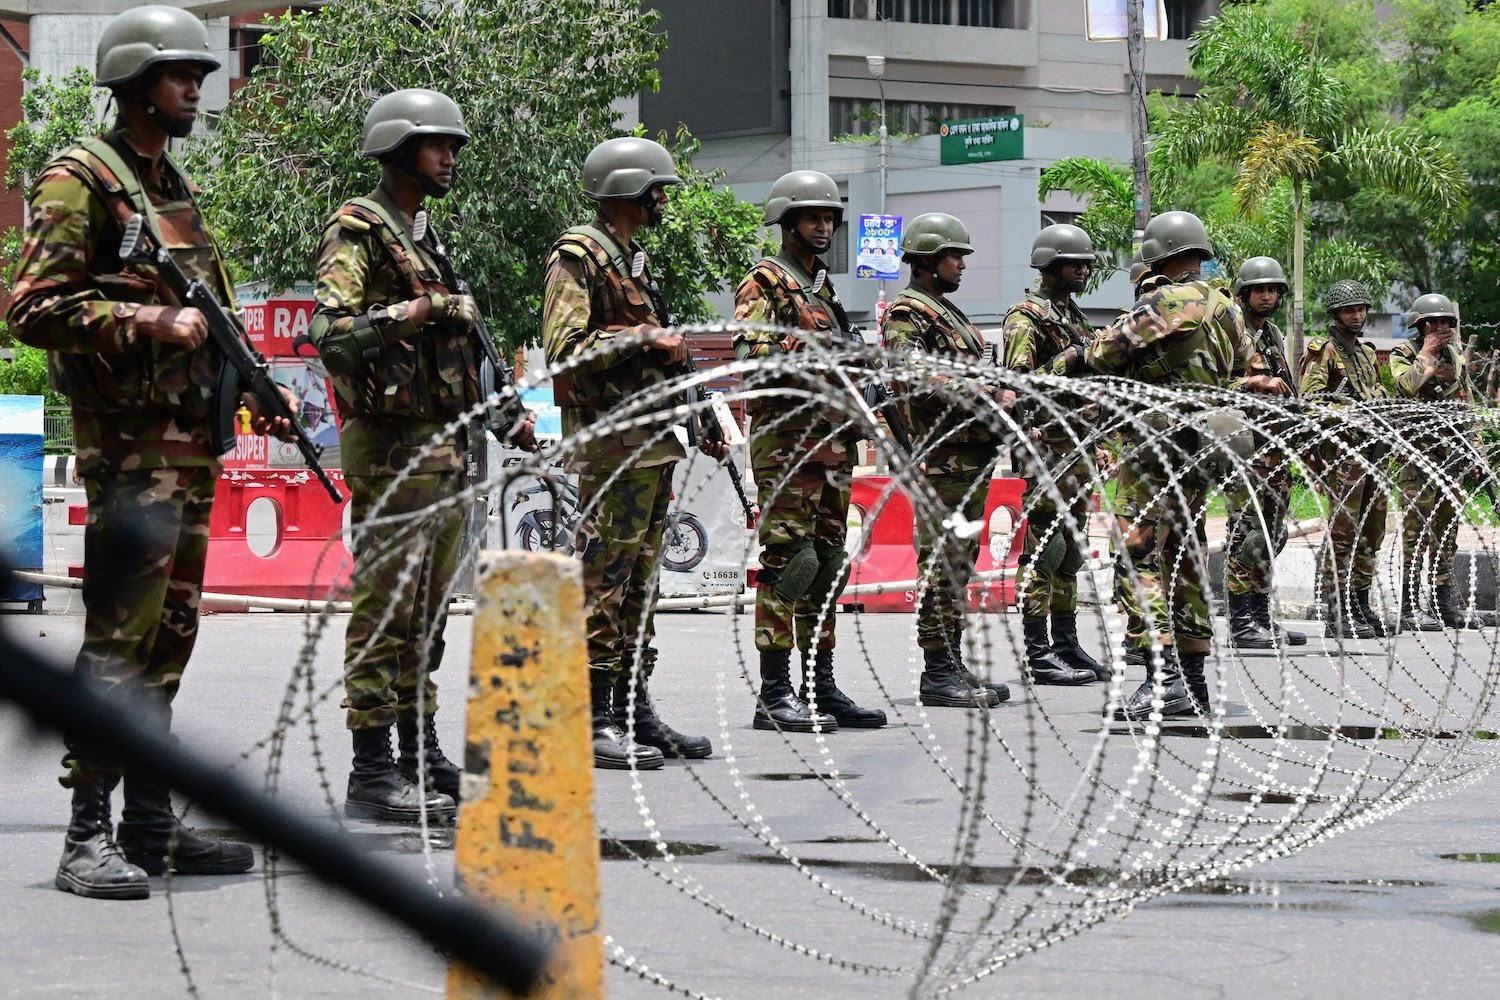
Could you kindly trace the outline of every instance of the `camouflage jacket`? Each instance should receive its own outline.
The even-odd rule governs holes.
[[[561,411],[563,436],[568,437],[607,417],[619,404],[671,378],[675,373],[663,364],[661,354],[631,343],[616,345],[620,337],[669,323],[643,250],[634,240],[625,245],[603,215],[596,215],[589,225],[568,230],[554,242],[546,262],[542,336],[548,362],[555,367],[579,358],[554,379],[554,389]],[[594,463],[633,456],[635,464],[645,466],[667,464],[686,456],[676,436],[655,425],[604,435],[590,442],[574,467],[587,473]],[[665,399],[660,408],[673,405]]]
[[[231,313],[238,309],[222,258],[198,211],[193,185],[167,156],[154,162],[131,149],[118,129],[101,139],[86,140],[58,155],[41,170],[31,193],[28,227],[5,312],[11,331],[23,343],[47,350],[50,382],[72,400],[80,471],[216,465],[218,458],[208,422],[221,356],[210,343],[191,350],[140,336],[134,318],[142,304],[181,305],[151,264],[121,261],[119,252],[125,220],[143,213],[184,271],[204,281]]]
[[[1144,283],[1145,293],[1130,310],[1104,329],[1086,350],[1085,362],[1096,370],[1154,384],[1199,384],[1224,387],[1238,384],[1251,362],[1254,350],[1239,313],[1226,293],[1200,280],[1171,283],[1157,276]]]
[[[1293,378],[1286,355],[1283,334],[1276,325],[1268,319],[1259,330],[1250,323],[1245,321],[1245,327],[1255,351],[1246,367],[1247,377],[1266,376],[1283,379],[1294,393],[1299,389]]]
[[[1301,365],[1301,395],[1308,396],[1317,394],[1336,395],[1359,401],[1367,401],[1388,398],[1380,373],[1378,356],[1373,346],[1332,328],[1328,336],[1309,339]]]
[[[1420,354],[1420,334],[1398,344],[1390,353],[1389,362],[1394,381],[1396,396],[1435,403],[1469,404],[1475,396],[1468,362],[1456,344],[1450,343],[1439,360],[1433,362]],[[1469,421],[1449,420],[1446,426],[1435,426],[1443,420],[1434,413],[1420,414],[1412,421],[1402,421],[1404,436],[1410,444],[1440,453],[1452,450],[1455,437],[1466,434],[1472,437],[1473,431]],[[1409,466],[1413,474],[1426,476],[1414,466]]]
[[[374,327],[388,345],[358,378],[334,374],[332,378],[343,422],[340,434],[343,470],[350,475],[392,475],[407,467],[434,433],[478,401],[478,360],[470,336],[431,322],[417,328],[400,304],[429,293],[452,293],[457,282],[444,251],[430,226],[420,242],[412,239],[412,219],[402,213],[381,187],[365,198],[345,203],[327,223],[316,253],[315,311],[309,334],[315,345],[362,322]],[[424,458],[414,471],[443,471],[462,467],[464,441],[451,441]]]
[[[977,406],[986,388],[978,384],[949,384],[945,390],[924,391],[920,387],[929,374],[924,360],[931,356],[950,357],[976,364],[984,363],[986,351],[982,333],[957,306],[945,297],[935,298],[913,285],[902,292],[888,308],[881,331],[887,348],[902,354],[909,377],[904,407],[911,428],[918,437],[942,438],[943,443],[924,453],[928,471],[972,471],[986,466],[999,438],[989,425],[971,419],[972,414],[985,412]],[[955,393],[974,401],[966,404],[955,403]]]
[[[1033,286],[1022,301],[1010,307],[1003,320],[1004,366],[1013,371],[1061,375],[1083,376],[1090,373],[1081,356],[1071,367],[1063,354],[1072,346],[1084,354],[1096,333],[1071,296],[1058,303]],[[1056,451],[1070,451],[1077,444],[1078,428],[1069,428],[1059,420],[1049,418],[1022,398],[1019,411],[1021,422],[1029,426],[1035,417],[1043,417],[1039,428],[1043,442]],[[1083,397],[1070,395],[1054,398],[1052,418],[1064,412],[1077,416],[1083,423],[1098,420],[1099,407],[1087,404]]]
[[[826,278],[827,263],[815,257],[811,276],[790,258],[779,255],[761,260],[741,282],[737,289],[735,319],[803,330],[809,340],[824,344],[843,342],[850,335],[841,326],[843,307],[831,282]],[[746,408],[759,427],[754,430],[753,455],[757,464],[792,464],[803,462],[853,466],[858,437],[850,432],[835,433],[835,426],[824,416],[825,406],[819,399],[804,400],[789,395],[749,401]],[[766,358],[781,353],[780,336],[772,331],[736,332],[735,345],[737,358]],[[816,392],[818,387],[805,378],[790,374],[757,381],[757,385],[795,388]],[[814,291],[819,271],[825,274],[821,286]]]

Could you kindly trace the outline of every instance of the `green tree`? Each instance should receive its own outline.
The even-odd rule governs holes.
[[[474,287],[494,331],[512,346],[538,340],[544,257],[552,241],[566,226],[586,220],[592,209],[581,194],[579,173],[586,154],[597,142],[617,133],[615,103],[659,82],[656,64],[665,39],[652,31],[659,18],[632,0],[506,0],[441,5],[415,0],[348,0],[313,12],[280,16],[262,42],[268,57],[225,109],[214,135],[189,147],[193,170],[202,181],[209,220],[243,272],[282,287],[310,279],[315,245],[324,223],[346,198],[368,192],[378,177],[378,165],[359,156],[361,122],[374,98],[401,87],[430,87],[450,95],[463,109],[473,140],[463,153],[460,178],[451,196],[433,205],[433,218],[458,267]],[[745,214],[711,191],[712,179],[683,164],[689,183],[673,192],[671,240],[657,239],[658,273],[674,307],[688,319],[706,316],[701,293],[718,286],[725,261],[749,261],[759,237],[743,225]],[[697,146],[679,136],[678,153],[687,157]]]
[[[1252,216],[1282,182],[1291,184],[1292,214],[1293,309],[1288,348],[1294,362],[1301,356],[1304,321],[1306,199],[1310,182],[1332,172],[1361,187],[1381,190],[1408,201],[1440,225],[1461,216],[1467,199],[1467,181],[1456,160],[1443,146],[1409,125],[1387,122],[1363,124],[1358,117],[1358,102],[1309,38],[1281,23],[1262,5],[1230,5],[1203,26],[1189,44],[1189,71],[1206,84],[1197,101],[1180,103],[1158,131],[1150,154],[1163,177],[1181,176],[1207,160],[1236,164],[1235,198],[1241,215]]]

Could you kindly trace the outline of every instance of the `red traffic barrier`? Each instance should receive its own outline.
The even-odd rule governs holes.
[[[261,597],[316,599],[325,597],[333,587],[348,587],[351,565],[350,555],[340,535],[347,498],[335,504],[312,474],[305,470],[225,470],[220,476],[210,520],[210,535],[204,587],[206,591]],[[264,556],[251,549],[247,528],[251,506],[262,499],[273,505],[275,538]],[[342,473],[330,469],[330,476],[341,486]]]
[[[852,484],[851,505],[862,513],[863,525],[860,551],[855,554],[848,586],[914,581],[919,577],[916,554],[914,514],[909,500],[899,489],[889,492],[890,476],[857,477]],[[980,573],[1016,568],[1025,534],[1020,505],[1025,482],[1020,479],[993,479],[990,483],[985,510],[985,524],[975,570]],[[970,583],[967,589],[969,611],[996,611],[1015,602],[1015,580],[1010,577]],[[856,605],[869,612],[912,612],[916,609],[917,591],[914,586],[878,594],[847,594],[839,599],[842,605]],[[1001,507],[1009,511],[1009,525],[995,525],[994,515]],[[998,537],[1005,550],[998,562],[992,552],[992,537]]]

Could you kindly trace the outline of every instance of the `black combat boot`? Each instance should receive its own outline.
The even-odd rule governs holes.
[[[1163,718],[1181,717],[1194,714],[1193,703],[1178,662],[1175,648],[1165,646],[1158,655],[1145,651],[1150,657],[1146,679],[1114,714],[1117,721],[1146,721],[1151,714],[1154,695],[1153,680],[1159,672],[1162,678],[1163,702],[1161,713]],[[1199,667],[1203,663],[1200,656]]]
[[[1288,629],[1272,619],[1270,593],[1252,592],[1252,606],[1257,620],[1262,628],[1274,635],[1279,646],[1299,646],[1307,644],[1307,636],[1303,632]]]
[[[591,722],[594,767],[604,769],[630,769],[632,759],[637,770],[654,770],[664,767],[664,757],[662,751],[654,747],[643,745],[628,737],[616,723],[612,706],[614,683],[604,671],[590,670]]]
[[[1026,666],[1031,675],[1033,683],[1041,685],[1078,686],[1094,682],[1097,678],[1093,671],[1080,669],[1070,666],[1058,657],[1051,647],[1047,619],[1023,622],[1023,631],[1025,644]]]
[[[430,821],[451,821],[456,811],[454,799],[430,786],[424,799],[415,784],[401,774],[392,755],[389,726],[351,730],[354,755],[348,783],[344,812],[347,817],[420,824],[424,807]]]
[[[1445,623],[1421,607],[1420,595],[1414,586],[1406,585],[1403,590],[1401,607],[1397,630],[1407,632],[1421,632],[1442,631]]]
[[[883,710],[865,708],[858,705],[837,687],[834,676],[833,661],[834,651],[830,649],[821,649],[816,651],[812,667],[812,693],[815,697],[817,710],[832,716],[841,728],[879,728],[887,725],[887,716]],[[814,699],[809,695],[807,652],[802,652],[803,682],[798,696],[811,705]]]
[[[427,786],[451,798],[456,804],[460,799],[460,785],[461,769],[444,755],[438,741],[434,715],[430,714],[425,717],[422,736],[422,757],[425,761]],[[403,777],[416,785],[419,771],[418,742],[418,727],[416,723],[416,712],[398,712],[396,728],[399,753],[398,770]]]
[[[110,796],[118,778],[102,777],[74,783],[72,790],[72,810],[63,852],[54,881],[56,888],[85,897],[108,899],[144,899],[149,897],[149,880],[145,871],[127,861],[112,835]]]
[[[1355,606],[1353,610],[1356,617],[1371,629],[1375,637],[1383,637],[1387,635],[1386,624],[1370,605],[1370,589],[1366,588],[1354,590]]]
[[[778,730],[794,732],[835,732],[839,726],[837,720],[823,709],[816,713],[800,698],[790,682],[790,650],[760,652],[760,671],[762,683],[752,721],[753,728],[763,730]]]
[[[1444,625],[1450,628],[1460,629],[1477,627],[1477,624],[1471,622],[1466,614],[1458,609],[1454,602],[1454,595],[1452,586],[1448,584],[1440,584],[1435,587],[1434,604],[1435,611]]]
[[[990,696],[989,702],[991,706],[1008,701],[1010,697],[1010,689],[1005,683],[982,680],[968,668],[963,658],[961,632],[948,645],[948,653],[960,677],[969,687],[988,692]]]
[[[1276,646],[1274,634],[1262,625],[1255,613],[1255,604],[1253,592],[1240,595],[1231,593],[1227,595],[1230,630],[1229,642],[1234,647],[1244,649],[1272,649]]]
[[[999,704],[1000,700],[992,691],[972,686],[963,679],[949,649],[945,647],[938,649],[923,649],[924,669],[919,680],[919,698],[921,705],[929,707],[954,707],[961,708],[992,707]]]
[[[142,774],[130,773],[124,777],[124,805],[117,831],[117,842],[127,861],[151,875],[161,875],[169,868],[175,873],[189,875],[235,874],[247,871],[253,866],[254,852],[250,845],[235,841],[204,838],[180,824],[172,810],[168,785]]]
[[[1058,658],[1071,668],[1091,671],[1099,681],[1108,681],[1112,674],[1111,668],[1095,660],[1080,644],[1078,635],[1076,614],[1053,614],[1050,618],[1052,643],[1051,648]]]
[[[1193,701],[1193,711],[1207,720],[1211,714],[1209,688],[1206,676],[1206,654],[1198,653],[1183,653],[1179,655],[1180,668],[1184,684]]]
[[[1353,601],[1346,602],[1340,601],[1337,594],[1332,592],[1324,592],[1321,612],[1325,625],[1325,637],[1331,638],[1338,637],[1346,639],[1367,639],[1376,637],[1373,628],[1360,617],[1356,615]]]
[[[632,730],[629,717],[631,682],[629,676],[621,678],[614,683],[612,694],[612,711],[614,724],[637,743],[658,749],[664,757],[699,759],[711,756],[713,749],[709,737],[684,735],[669,727],[659,718],[649,695],[647,677],[644,671],[634,671],[635,681],[634,726]]]

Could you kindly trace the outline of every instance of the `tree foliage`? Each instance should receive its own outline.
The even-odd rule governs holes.
[[[538,339],[544,257],[555,236],[592,213],[580,190],[581,162],[598,141],[618,133],[616,103],[658,83],[656,65],[664,40],[652,31],[658,18],[632,0],[506,0],[440,5],[414,0],[347,0],[315,12],[280,16],[262,42],[267,57],[225,110],[213,135],[190,150],[211,222],[243,272],[283,287],[309,279],[317,240],[324,223],[346,198],[367,193],[378,179],[378,166],[359,156],[361,123],[374,99],[399,88],[427,87],[446,93],[462,108],[473,141],[463,151],[459,180],[450,196],[432,205],[433,222],[476,293],[495,333],[514,346]],[[681,164],[689,183],[674,191],[670,237],[656,240],[657,270],[672,304],[685,318],[705,315],[701,293],[714,287],[722,266],[747,260],[755,251],[741,212],[711,189],[711,178]],[[682,135],[676,151],[688,157],[697,146]]]

